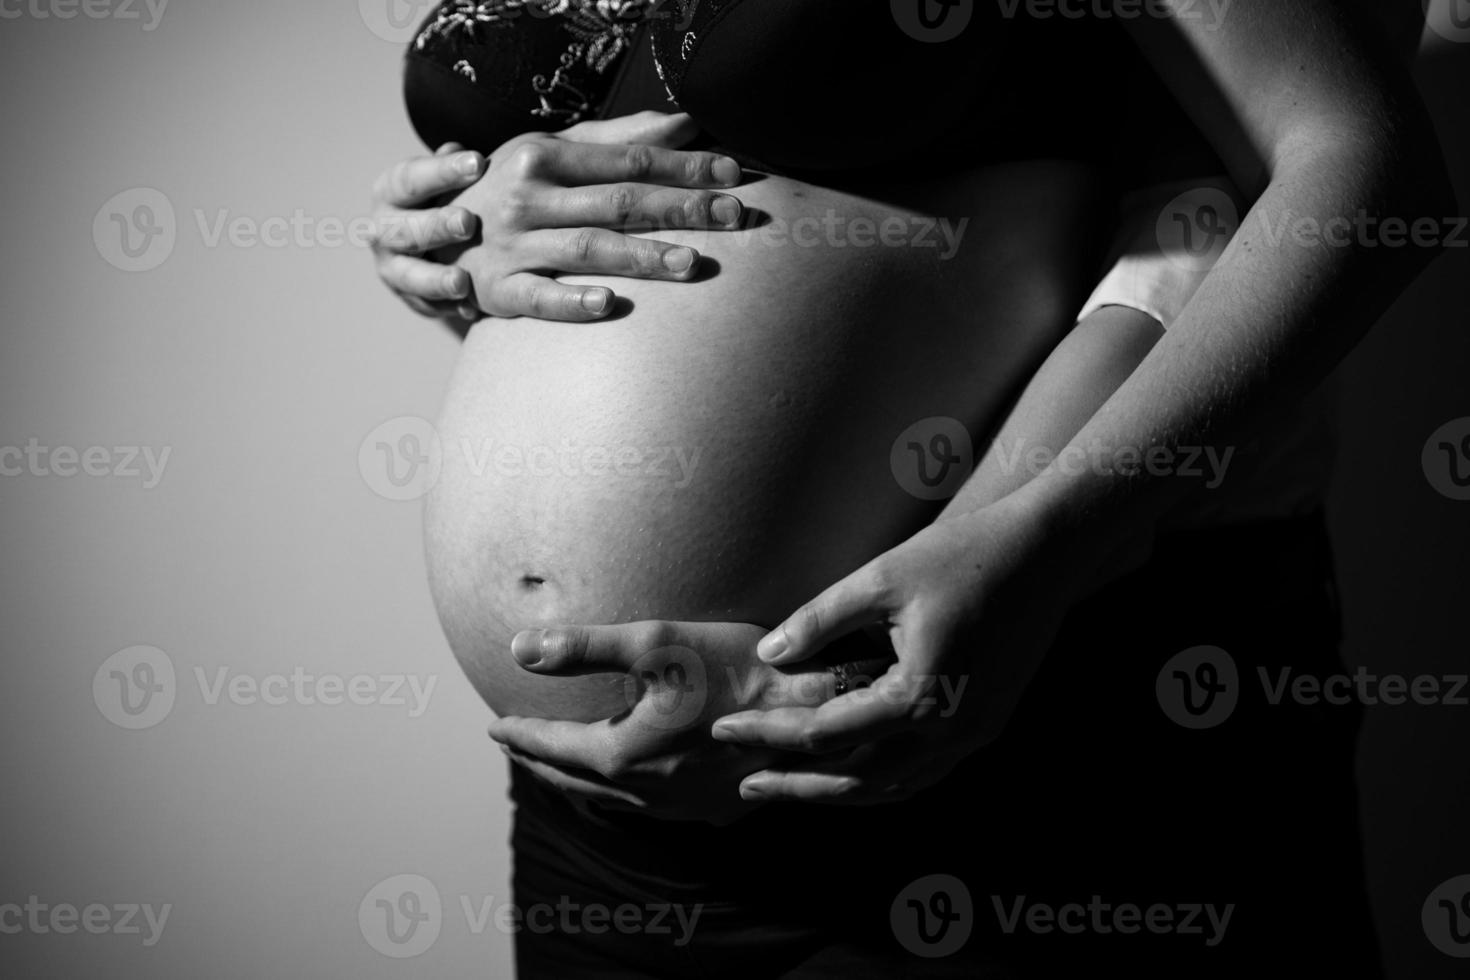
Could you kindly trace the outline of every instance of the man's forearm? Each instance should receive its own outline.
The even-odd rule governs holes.
[[[1455,208],[1436,164],[1421,176],[1389,162],[1384,152],[1347,146],[1344,141],[1287,156],[1220,260],[1173,327],[1045,472],[1017,493],[1050,524],[1076,531],[1103,553],[1114,548],[1135,529],[1162,513],[1189,485],[1146,463],[1150,452],[1159,460],[1181,445],[1224,447],[1247,438],[1319,384],[1436,253],[1439,245],[1407,234],[1390,246],[1372,219],[1396,218],[1411,230],[1416,219],[1433,219],[1439,231]],[[1121,462],[1113,468],[1065,465],[1079,453],[1094,459],[1101,452]]]

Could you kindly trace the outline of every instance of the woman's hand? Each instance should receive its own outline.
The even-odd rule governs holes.
[[[689,249],[619,233],[672,228],[723,229],[738,227],[742,211],[738,199],[714,189],[736,186],[742,174],[734,160],[713,154],[677,150],[698,132],[688,116],[646,112],[618,119],[582,123],[554,136],[540,133],[519,135],[493,152],[488,162],[451,144],[434,156],[406,161],[382,175],[377,186],[380,226],[376,247],[381,278],[422,314],[475,320],[485,313],[507,317],[524,315],[578,322],[598,319],[612,310],[611,290],[565,286],[550,277],[557,273],[595,273],[641,278],[684,280],[693,277],[698,257]]]
[[[433,250],[467,241],[474,232],[477,218],[463,207],[436,207],[434,203],[473,184],[481,176],[485,161],[479,153],[466,152],[456,143],[446,143],[432,156],[411,158],[382,173],[373,186],[374,227],[372,248],[379,278],[414,311],[433,318],[453,318],[470,294],[470,277],[464,270],[448,267],[425,256]]]
[[[850,692],[820,705],[743,711],[717,720],[712,735],[722,742],[808,755],[805,763],[774,766],[746,777],[740,791],[747,800],[794,800],[847,804],[870,804],[900,801],[939,781],[966,756],[992,741],[1005,725],[1055,635],[1062,616],[1088,580],[1089,563],[1071,560],[1068,548],[1014,497],[965,514],[940,520],[823,592],[759,642],[758,655],[764,662],[784,667],[803,661],[842,635],[877,622],[885,626],[899,661],[869,687]]]
[[[524,669],[547,676],[619,672],[630,708],[616,717],[591,724],[508,716],[491,724],[490,734],[514,760],[562,791],[611,807],[671,819],[698,819],[720,824],[732,821],[759,804],[741,799],[737,786],[743,776],[781,761],[783,753],[716,742],[708,736],[713,719],[739,709],[819,704],[835,695],[836,677],[825,668],[794,670],[762,664],[754,655],[757,642],[767,631],[750,624],[645,622],[613,626],[569,627],[519,633],[512,642],[512,654]],[[880,671],[883,661],[875,660],[856,669]]]

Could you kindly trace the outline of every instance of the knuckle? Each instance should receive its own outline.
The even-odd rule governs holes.
[[[709,196],[701,193],[695,193],[686,196],[681,203],[681,217],[686,226],[698,226],[704,224],[709,210]]]
[[[418,193],[418,183],[416,171],[410,162],[405,162],[395,168],[392,186],[396,197],[402,200],[410,199]]]
[[[614,746],[606,751],[601,762],[600,774],[616,782],[625,780],[632,774],[634,762],[625,750]]]
[[[491,297],[498,293],[498,277],[492,270],[482,267],[466,268],[469,275],[471,288],[476,296]]]
[[[565,664],[579,659],[585,647],[585,639],[580,635],[581,631],[574,629],[556,629],[545,631],[541,641],[542,656],[555,664]]]
[[[377,272],[380,279],[393,288],[398,288],[400,277],[397,262],[397,256],[388,256],[381,259],[377,265]]]
[[[380,203],[386,202],[390,194],[390,175],[391,171],[382,171],[374,180],[372,184],[371,192],[373,200]]]
[[[816,602],[806,604],[797,609],[789,619],[787,625],[788,633],[793,634],[795,639],[803,639],[807,637],[820,634],[822,626],[822,616],[820,607]]]
[[[633,643],[640,652],[644,652],[672,645],[674,640],[673,630],[668,622],[660,620],[650,620],[637,625],[632,636]]]
[[[549,162],[551,150],[544,142],[529,140],[518,145],[511,153],[508,160],[508,166],[514,174],[524,179],[530,179],[541,176]]]
[[[594,229],[584,228],[576,231],[568,239],[566,245],[567,257],[572,263],[585,264],[590,263],[595,256],[597,249],[598,237]]]
[[[646,178],[652,171],[654,164],[654,153],[649,147],[642,145],[634,145],[629,147],[625,155],[625,168],[629,178],[636,180]]]
[[[537,317],[544,317],[548,311],[549,303],[549,297],[547,289],[539,283],[526,286],[522,293],[520,308],[525,312]]]
[[[472,212],[460,207],[447,207],[441,212],[439,229],[442,236],[447,239],[457,239],[468,234],[473,225],[474,216]]]
[[[815,722],[804,722],[795,735],[798,747],[807,752],[818,753],[825,751],[827,744],[827,738]]]
[[[385,214],[375,219],[372,232],[372,239],[375,245],[393,252],[398,249],[399,230],[401,226],[401,220],[397,215]]]
[[[692,153],[687,155],[684,164],[684,174],[689,183],[704,183],[709,181],[712,173],[713,157],[703,153]]]
[[[646,276],[660,276],[666,272],[663,260],[665,248],[653,242],[640,239],[629,239],[628,245],[632,259],[632,264],[639,274]]]
[[[637,196],[632,187],[625,185],[616,185],[610,191],[608,197],[608,209],[613,219],[617,222],[622,223],[628,220],[636,203]]]

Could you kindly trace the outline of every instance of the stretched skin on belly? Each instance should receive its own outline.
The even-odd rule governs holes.
[[[612,623],[652,618],[773,623],[805,599],[922,526],[938,506],[906,493],[889,466],[894,439],[914,422],[937,415],[957,419],[982,441],[1020,385],[1070,325],[1095,257],[1081,229],[1095,224],[1093,183],[1079,166],[1033,161],[886,193],[885,203],[769,176],[739,190],[748,207],[767,215],[766,224],[735,233],[659,233],[699,248],[719,271],[695,284],[568,276],[568,282],[606,283],[627,302],[626,313],[606,323],[573,326],[526,319],[481,321],[466,339],[439,420],[445,467],[426,509],[426,546],[432,592],[451,647],[481,694],[496,712],[587,719],[611,716],[626,705],[620,676],[545,678],[523,672],[509,660],[509,639],[520,629],[563,623]],[[863,230],[907,221],[909,244],[885,244]],[[918,241],[935,217],[962,231],[954,256],[934,231]],[[815,244],[798,244],[789,233],[801,217],[821,221]]]

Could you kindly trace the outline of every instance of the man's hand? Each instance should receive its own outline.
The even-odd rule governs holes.
[[[743,710],[715,722],[714,738],[743,746],[806,754],[805,760],[752,773],[740,786],[748,800],[791,800],[845,804],[878,804],[903,800],[938,782],[966,756],[992,741],[1003,729],[1077,593],[1091,578],[1092,564],[1066,542],[1052,536],[1010,497],[994,505],[935,523],[831,587],[798,610],[758,644],[761,661],[783,667],[806,660],[834,640],[861,627],[883,624],[899,661],[871,685],[815,706]]]

